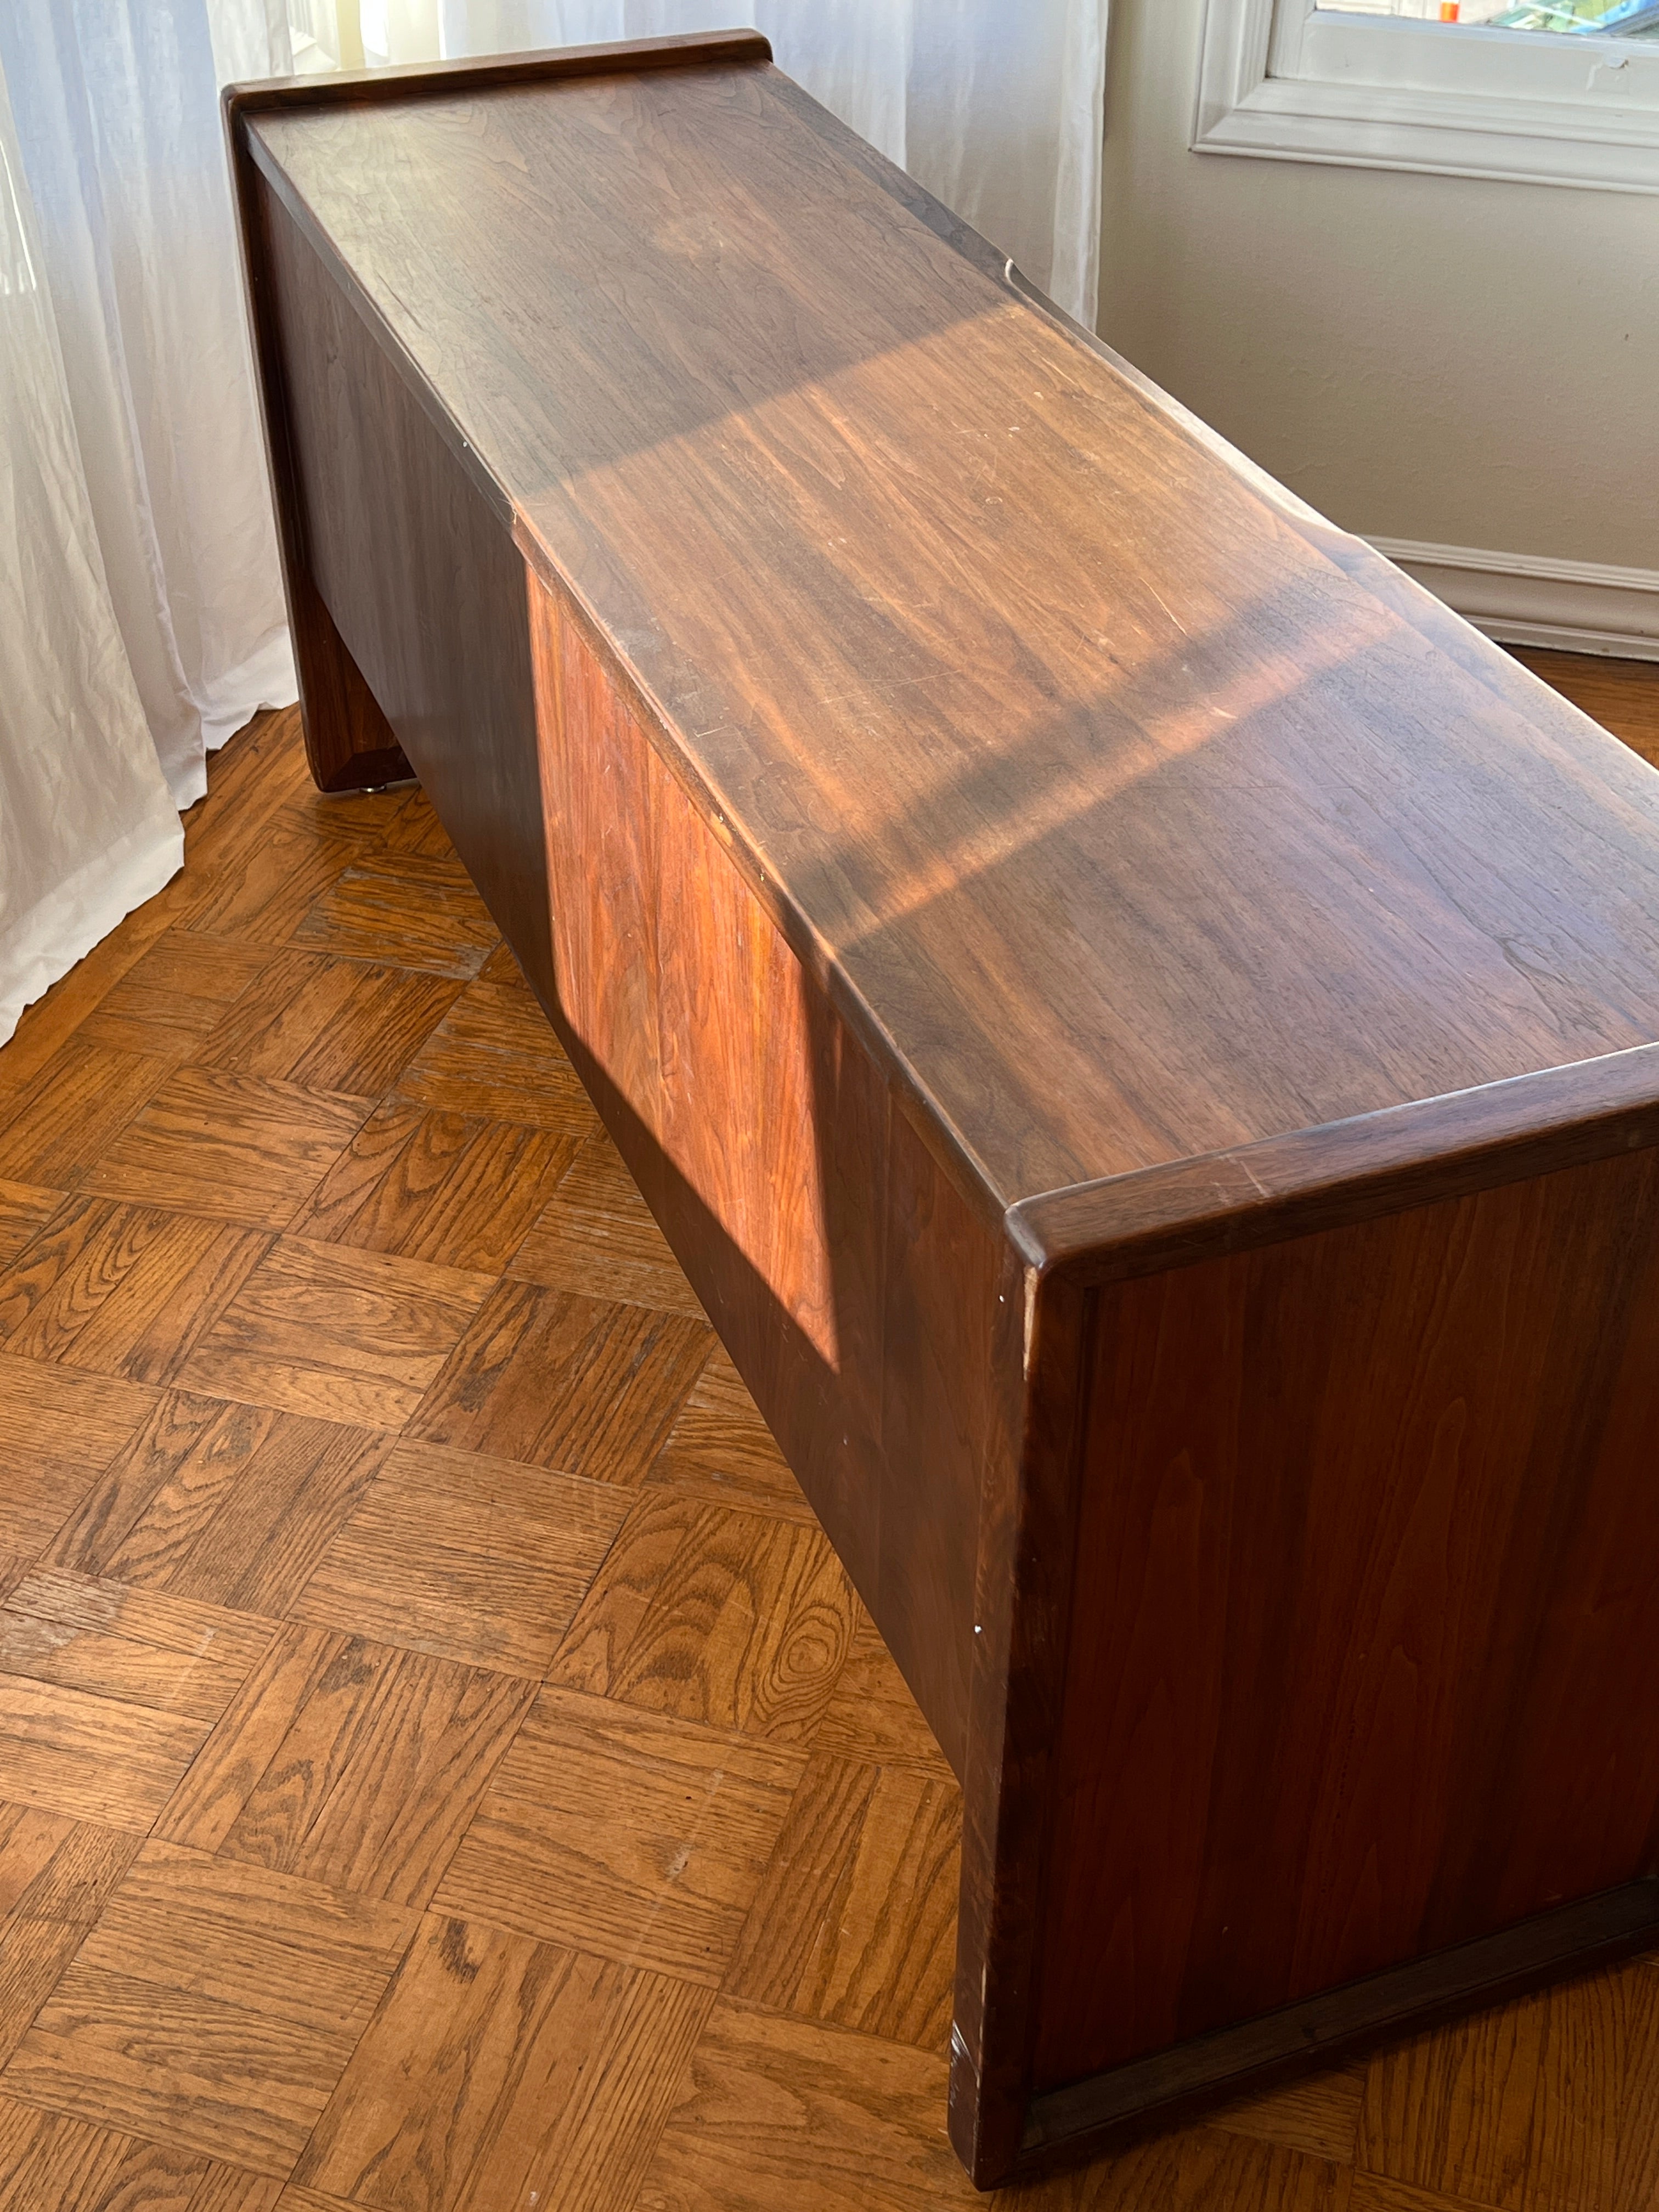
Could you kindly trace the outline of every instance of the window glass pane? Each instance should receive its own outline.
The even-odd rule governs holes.
[[[1320,0],[1321,12],[1403,18],[1469,26],[1487,26],[1568,36],[1588,35],[1659,39],[1659,0]]]

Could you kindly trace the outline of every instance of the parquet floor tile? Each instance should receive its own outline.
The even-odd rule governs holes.
[[[1659,2122],[1659,1970],[1641,1960],[1595,1973],[1458,2022],[1381,2054],[1370,2066],[1362,2111],[1358,2163],[1369,2172],[1496,2212],[1533,2212],[1535,2207],[1575,2203],[1636,2212],[1653,2179]]]
[[[309,1092],[297,1085],[214,1069],[187,1066],[173,1073],[83,1176],[88,1188],[179,1211],[221,1216],[258,1229],[284,1228],[349,1143],[370,1109],[367,1102]]]
[[[64,1686],[16,1674],[0,1674],[0,1784],[9,1800],[77,1820],[89,1820],[143,1834],[148,1832],[189,1767],[209,1731],[209,1723],[96,1691]]]
[[[245,850],[225,854],[201,899],[184,925],[191,933],[239,939],[252,945],[275,948],[286,943],[317,901],[360,855],[362,843],[347,836],[324,835],[312,826],[281,822],[263,823]]]
[[[394,1104],[382,1108],[365,1123],[292,1225],[295,1233],[317,1241],[337,1243],[495,1273],[506,1268],[581,1146],[573,1132],[530,1128],[468,1115]]]
[[[145,1844],[70,1967],[0,2075],[0,2094],[286,2179],[406,1948],[416,1920],[407,1910],[160,1841]]]
[[[491,1276],[368,1250],[286,1237],[262,1256],[177,1371],[179,1387],[340,1422],[398,1427],[413,1414],[495,1282]]]
[[[268,1646],[276,1624],[186,1599],[165,1596],[63,1569],[42,1568],[33,1571],[10,1592],[0,1611],[0,1671],[209,1722],[216,1720]]]
[[[40,2006],[62,1976],[141,1846],[138,1837],[26,1807],[0,1803],[0,2068],[9,2060]]]
[[[918,2208],[968,2208],[984,2203],[957,2164],[945,2132],[947,2064],[935,2054],[724,1999],[717,2002],[693,2052],[684,2089],[635,2201],[638,2212],[918,2212]]]
[[[358,2048],[295,2175],[298,2183],[379,2212],[499,2212],[506,2207],[557,2207],[557,2212],[627,2212],[711,2002],[709,1992],[658,1975],[448,1918],[428,1917],[387,2001]]]
[[[467,985],[397,1085],[400,1098],[428,1108],[586,1137],[599,1127],[598,1119],[576,1073],[530,994],[521,984],[475,981]],[[9,1171],[0,1152],[0,1171]]]
[[[0,1267],[9,1264],[28,1244],[61,1205],[66,1194],[62,1191],[0,1180]]]
[[[500,933],[458,860],[390,854],[382,847],[364,852],[318,898],[293,933],[295,945],[328,950],[359,958],[389,961],[404,969],[464,981],[473,978],[501,941]]]
[[[381,830],[380,843],[386,853],[441,859],[453,859],[454,847],[425,793],[416,786],[404,795]]]
[[[703,1310],[611,1139],[600,1131],[589,1138],[513,1258],[510,1273],[550,1288],[703,1318]]]
[[[62,1046],[19,1094],[0,1101],[0,1176],[13,1182],[51,1188],[74,1184],[94,1164],[167,1081],[173,1064],[170,1059],[85,1042],[76,1035]]]
[[[242,2172],[185,2148],[164,2146],[0,2097],[0,2212],[277,2212],[282,2183]]]
[[[726,1970],[801,1777],[802,1759],[765,1745],[574,1693],[548,1690],[538,1699],[493,1780],[434,1899],[434,1910],[714,1987]]]
[[[210,763],[209,795],[187,818],[185,870],[31,1008],[0,1057],[0,2212],[933,2212],[989,2201],[1006,2212],[1653,2212],[1659,2204],[1659,1956],[1599,1973],[1213,2112],[1067,2174],[980,2200],[944,2133],[960,1805],[955,1778],[422,793],[317,795],[289,714],[262,717]],[[1659,676],[1553,658],[1544,672],[1645,746]]]
[[[306,1878],[329,1888],[421,1907],[431,1894],[535,1694],[533,1683],[296,1623],[276,1636],[226,1711],[157,1826],[156,1834],[227,1860]]]
[[[230,1300],[268,1247],[269,1235],[208,1217],[177,1214],[112,1199],[77,1194],[0,1275],[0,1345],[15,1356],[82,1368],[142,1382],[164,1383]]]
[[[195,1064],[290,1083],[316,1091],[375,1099],[387,1090],[449,1008],[459,988],[440,977],[356,959],[343,959],[289,948],[273,957],[195,1051]]]
[[[1334,2066],[1283,2087],[1224,2105],[1207,2115],[1209,2126],[1274,2142],[1340,2165],[1352,2166],[1355,2160],[1368,2069],[1363,2062]]]
[[[115,985],[185,911],[185,878],[182,875],[108,935],[50,990],[23,1012],[13,1036],[0,1053],[0,1127],[58,1050],[72,1038]]]
[[[164,933],[102,998],[81,1026],[79,1036],[88,1043],[146,1055],[189,1057],[224,1018],[228,1010],[252,987],[271,957],[266,950],[234,939],[192,933],[175,927]]]
[[[615,1487],[438,1446],[399,1443],[328,1548],[291,1610],[296,1617],[486,1668],[541,1678],[629,1510],[629,1498]]]
[[[0,1449],[19,1459],[32,1455],[97,1470],[108,1465],[152,1413],[160,1394],[154,1389],[121,1380],[46,1365],[0,1352]]]
[[[724,1347],[715,1339],[705,1364],[645,1480],[718,1504],[790,1517],[815,1527],[817,1519]]]
[[[711,1333],[704,1322],[633,1305],[607,1303],[508,1279],[501,1280],[483,1304],[407,1425],[411,1437],[622,1484],[641,1481],[706,1358]]]
[[[99,1476],[99,1468],[53,1458],[39,1450],[0,1440],[0,1556],[15,1555],[26,1565],[52,1541]]]
[[[903,1768],[888,1770],[821,1756],[812,1759],[796,1792],[724,1984],[728,1993],[782,2011],[791,2011],[948,2055],[951,2021],[962,1820],[960,1792],[954,1780]]]
[[[170,1393],[155,1403],[148,1420],[88,1492],[49,1548],[51,1564],[255,1615],[280,1617],[301,1589],[367,1490],[392,1443],[385,1433],[180,1393]]]
[[[816,1751],[884,1767],[908,1768],[948,1779],[952,1771],[865,1607],[855,1601],[854,1625],[848,1654],[812,1745]]]
[[[707,1726],[741,1730],[780,1744],[806,1746],[823,1717],[852,1639],[854,1598],[844,1572],[822,1532],[667,1496],[644,1498],[625,1523],[569,1631],[549,1675],[551,1682]]]

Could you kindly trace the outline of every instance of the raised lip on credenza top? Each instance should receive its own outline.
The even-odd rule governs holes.
[[[643,40],[544,49],[233,82],[223,88],[221,100],[227,118],[245,113],[408,99],[428,91],[434,97],[539,80],[688,66],[771,62],[770,40],[756,30],[728,29]]]
[[[1130,1173],[1065,1188],[1016,1202],[1006,1216],[1011,1238],[1030,1267],[1084,1289],[1176,1267],[1659,1146],[1659,1043],[1648,1043]]]
[[[770,64],[770,41],[757,32],[736,30],[231,84],[222,97],[232,157],[252,162],[341,283],[365,324],[532,567],[562,597],[635,702],[653,744],[781,929],[908,1102],[917,1129],[981,1215],[1000,1225],[1027,1268],[1085,1288],[1187,1265],[1659,1144],[1659,1042],[1534,1072],[1437,1097],[1004,1203],[987,1169],[888,1035],[878,1017],[673,738],[672,719],[541,544],[532,526],[475,449],[269,149],[239,125],[244,117],[449,94],[629,71]],[[1260,475],[1098,338],[1053,303],[990,243],[779,70],[793,111],[989,278],[1106,362],[1149,405],[1255,478]],[[1452,646],[1445,611],[1409,584],[1407,613],[1445,651]],[[1306,510],[1307,536],[1331,559],[1337,532]],[[1395,573],[1367,546],[1358,558],[1373,587]],[[1284,494],[1286,516],[1297,521],[1302,504]]]

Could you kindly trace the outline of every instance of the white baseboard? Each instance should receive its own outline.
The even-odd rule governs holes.
[[[1484,633],[1505,644],[1659,661],[1659,572],[1385,538],[1370,540],[1384,555]]]

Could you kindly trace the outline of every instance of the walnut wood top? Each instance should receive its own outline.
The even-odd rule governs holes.
[[[404,356],[434,413],[543,568],[565,581],[661,724],[664,750],[840,1002],[936,1117],[943,1141],[999,1206],[1659,1041],[1659,776],[1355,548],[1334,555],[1157,396],[1004,280],[983,251],[768,64],[724,58],[675,68],[289,106],[245,116],[255,158]]]

